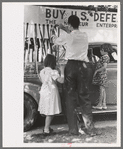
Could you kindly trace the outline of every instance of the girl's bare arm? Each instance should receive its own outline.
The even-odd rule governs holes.
[[[97,72],[100,72],[106,69],[107,67],[107,63],[105,63],[102,65],[104,66],[96,70],[93,76],[95,76]]]
[[[105,63],[102,65],[104,66],[96,70],[96,73],[104,70],[107,68],[107,63]]]
[[[61,65],[59,69],[60,69],[61,75],[57,80],[58,82],[63,83],[64,83],[64,71],[65,65]]]

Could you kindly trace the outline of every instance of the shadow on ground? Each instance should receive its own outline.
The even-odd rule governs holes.
[[[50,136],[45,137],[42,133],[35,134],[31,135],[25,135],[24,138],[24,143],[110,143],[108,144],[116,143],[117,141],[116,136],[117,138],[117,132],[116,127],[108,127],[104,128],[100,128],[99,130],[101,130],[102,134],[97,136],[91,137],[89,137],[89,136],[85,134],[81,134],[77,136],[71,136],[69,135],[67,130],[57,131],[55,134],[55,132]]]

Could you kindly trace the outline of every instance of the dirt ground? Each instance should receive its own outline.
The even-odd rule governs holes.
[[[102,133],[103,134],[92,137],[91,137],[85,134],[81,131],[80,132],[79,136],[70,136],[68,133],[68,128],[67,124],[52,125],[53,130],[54,128],[54,133],[50,136],[44,137],[42,133],[43,133],[42,129],[44,128],[42,127],[38,127],[35,129],[31,131],[25,132],[24,135],[24,143],[106,143],[110,144],[118,142],[117,141],[117,132],[116,121],[114,120],[112,121],[105,121],[97,122],[95,126],[96,128],[102,132]]]

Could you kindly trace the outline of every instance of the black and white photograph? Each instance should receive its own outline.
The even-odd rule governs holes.
[[[3,74],[5,74],[3,78],[3,147],[93,147],[120,147],[121,143],[121,111],[120,64],[121,51],[120,34],[120,17],[121,13],[120,2],[98,2],[46,2],[2,3],[2,32],[3,42],[2,46],[3,58]]]

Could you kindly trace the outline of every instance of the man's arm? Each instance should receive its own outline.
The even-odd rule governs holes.
[[[59,28],[63,30],[68,33],[70,33],[70,29],[69,31],[68,26],[64,26],[63,24],[59,24],[58,27]]]
[[[52,31],[52,37],[51,38],[55,46],[56,45],[64,45],[66,42],[67,38],[66,37],[68,36],[65,36],[70,33],[70,30],[68,29],[69,28],[61,24],[58,25],[54,26],[56,27],[57,26],[58,27],[66,32],[67,34],[63,35],[62,35],[59,37],[56,36],[54,28]],[[70,38],[69,39],[70,41]]]

